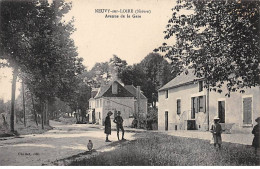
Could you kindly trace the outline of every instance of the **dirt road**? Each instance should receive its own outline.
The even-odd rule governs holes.
[[[22,136],[19,138],[8,138],[8,140],[0,140],[0,166],[37,166],[47,164],[54,161],[72,156],[77,154],[82,153],[87,151],[87,147],[88,140],[92,140],[94,144],[94,149],[98,149],[109,144],[105,142],[105,135],[103,130],[97,128],[93,128],[93,125],[85,124],[81,124],[65,125],[59,122],[51,121],[50,124],[55,128],[43,134],[27,135]],[[127,133],[126,131],[125,136],[126,140],[134,140],[134,133]],[[112,131],[112,134],[109,139],[112,141],[117,141],[116,131]]]

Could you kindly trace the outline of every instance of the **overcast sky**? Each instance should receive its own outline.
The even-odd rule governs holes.
[[[175,0],[102,0],[73,0],[73,6],[67,18],[74,16],[75,20],[75,26],[78,30],[72,35],[78,48],[79,56],[84,58],[84,65],[91,69],[96,62],[103,62],[107,61],[115,54],[122,59],[126,60],[128,64],[138,63],[155,48],[162,44],[164,35],[163,32],[172,13],[171,8],[173,8]],[[143,10],[151,10],[150,14],[145,13],[141,14],[141,18],[104,18],[107,13],[95,13],[95,9],[108,9],[112,10],[129,9],[133,9],[133,11],[140,9]],[[122,13],[118,13],[120,16]],[[131,17],[132,17],[132,13],[130,13]]]
[[[74,26],[77,30],[72,36],[78,49],[79,57],[85,58],[83,64],[90,70],[96,62],[105,62],[112,58],[114,54],[126,61],[130,66],[134,63],[138,63],[146,56],[165,41],[163,32],[172,13],[171,8],[175,5],[175,0],[72,0],[73,5],[72,9],[66,17],[65,19],[68,20],[73,16],[75,20]],[[0,98],[2,98],[6,101],[11,99],[11,84],[12,74],[11,69],[0,69]],[[111,13],[95,13],[95,9],[111,9],[109,10],[132,9],[134,13],[137,10],[150,10],[150,14],[145,13],[141,14],[141,18],[132,18],[133,13],[129,13],[130,18],[105,18],[105,14],[116,15],[127,14],[125,13],[119,13],[115,14]],[[18,97],[20,84],[18,81],[16,95]]]

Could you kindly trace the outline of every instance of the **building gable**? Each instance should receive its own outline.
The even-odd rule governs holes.
[[[105,97],[134,97],[134,95],[132,94],[127,90],[119,83],[116,81],[112,82],[115,84],[111,84],[107,91],[102,95]],[[112,90],[117,90],[117,92],[116,92]],[[115,86],[117,87],[114,87]]]

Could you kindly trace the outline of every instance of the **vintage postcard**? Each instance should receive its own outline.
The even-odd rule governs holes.
[[[260,0],[255,0],[0,0],[0,166],[259,166],[260,153],[260,103],[260,30],[259,26]]]

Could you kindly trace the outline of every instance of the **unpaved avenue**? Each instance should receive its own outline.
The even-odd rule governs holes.
[[[87,143],[90,138],[94,144],[94,149],[97,149],[101,147],[110,144],[105,142],[105,135],[103,130],[97,128],[93,128],[93,125],[79,124],[68,125],[64,125],[58,122],[51,121],[51,125],[55,128],[43,134],[27,135],[21,137],[23,138],[17,138],[5,140],[0,140],[0,166],[20,166],[37,165],[48,164],[48,163],[87,151]],[[125,132],[125,138],[128,140],[134,140],[134,133],[129,133]],[[112,134],[110,137],[110,141],[117,141],[116,132],[112,130]]]

